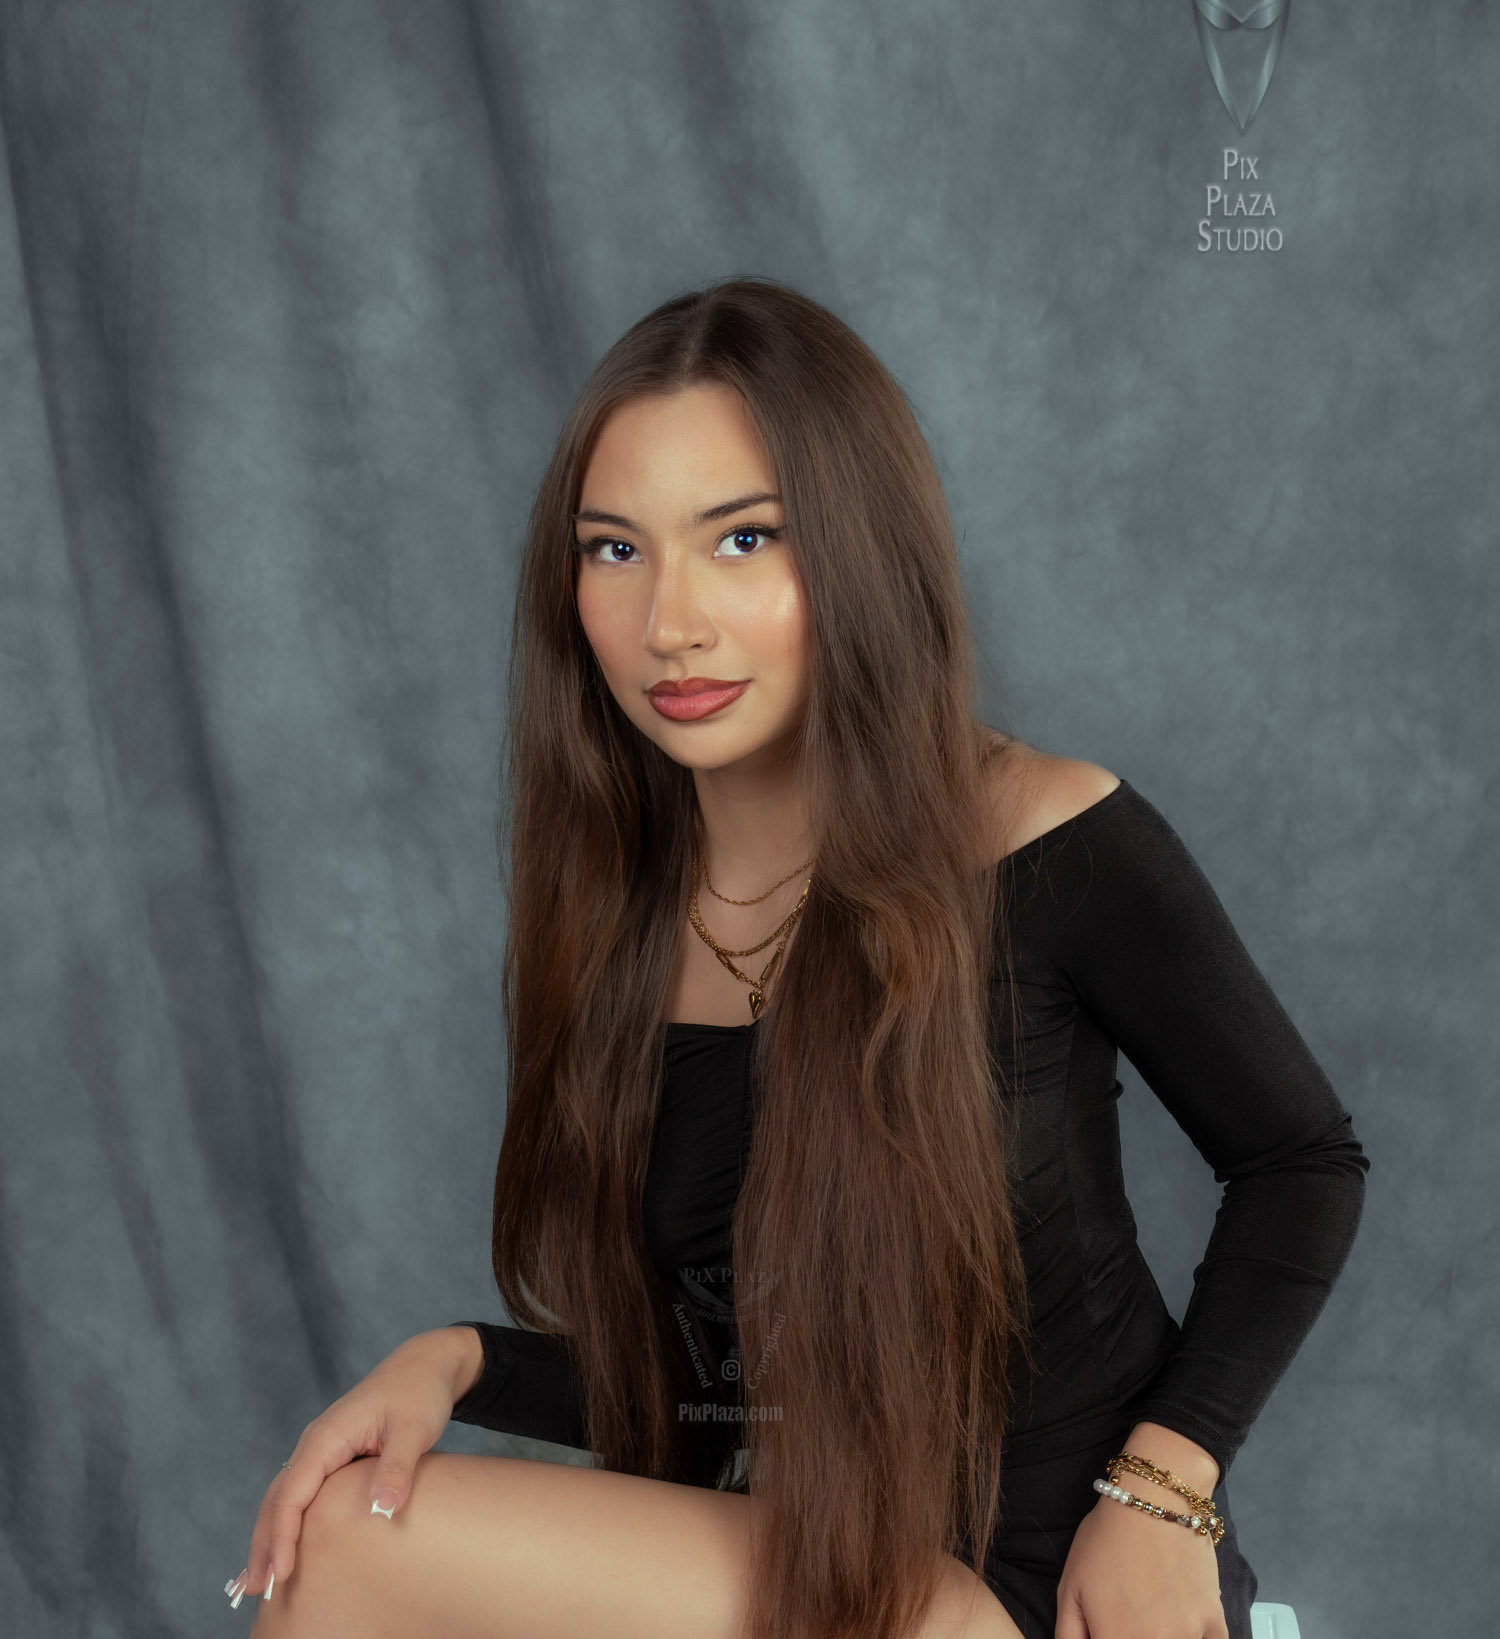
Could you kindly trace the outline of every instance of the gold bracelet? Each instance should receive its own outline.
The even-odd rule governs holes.
[[[1196,1491],[1179,1477],[1149,1460],[1127,1452],[1123,1452],[1108,1460],[1106,1470],[1112,1480],[1117,1479],[1120,1471],[1128,1471],[1142,1478],[1150,1479],[1176,1492],[1187,1500],[1198,1513],[1212,1514],[1212,1500]]]
[[[1190,1516],[1173,1516],[1140,1498],[1132,1502],[1163,1517],[1176,1518],[1207,1537],[1216,1547],[1224,1534],[1225,1522],[1216,1513],[1211,1499],[1200,1494],[1173,1473],[1145,1459],[1123,1451],[1107,1461],[1106,1470],[1109,1485],[1117,1490],[1120,1473],[1127,1472],[1158,1483],[1184,1497],[1193,1512]]]

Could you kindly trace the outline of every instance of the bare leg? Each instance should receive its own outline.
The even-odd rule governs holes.
[[[738,1639],[743,1613],[751,1497],[606,1471],[512,1458],[429,1452],[417,1461],[410,1498],[392,1520],[369,1512],[367,1458],[330,1475],[304,1517],[294,1570],[266,1603],[255,1597],[254,1639],[595,1639]],[[1019,1631],[987,1586],[954,1558],[916,1639],[1020,1639]]]

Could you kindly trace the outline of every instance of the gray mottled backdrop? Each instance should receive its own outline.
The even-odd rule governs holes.
[[[496,1314],[487,1256],[490,1175],[502,1128],[501,904],[493,842],[507,628],[525,513],[562,415],[594,359],[629,322],[673,292],[735,271],[776,274],[830,305],[866,336],[911,393],[950,487],[995,721],[1129,777],[1180,829],[1351,1110],[1373,1161],[1364,1227],[1340,1286],[1230,1473],[1231,1497],[1263,1597],[1294,1604],[1306,1639],[1387,1639],[1494,1628],[1497,1410],[1495,703],[1500,23],[1493,5],[1295,2],[1269,95],[1242,138],[1211,83],[1188,3],[631,0],[470,4],[382,0],[0,0],[0,826],[0,1360],[0,1623],[16,1635],[185,1638],[243,1629],[219,1589],[243,1564],[257,1501],[304,1424],[404,1337],[463,1313]],[[1127,1068],[1126,1156],[1144,1244],[1179,1315],[1218,1194],[1202,1162]],[[1239,227],[1280,228],[1279,251],[1200,251],[1199,223],[1228,146],[1256,158]],[[1223,41],[1241,103],[1266,37]],[[481,1431],[450,1429],[451,1449],[517,1449]]]

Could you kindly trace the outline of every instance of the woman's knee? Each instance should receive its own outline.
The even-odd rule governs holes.
[[[363,1457],[332,1472],[304,1511],[296,1543],[292,1570],[275,1581],[271,1601],[260,1601],[253,1630],[256,1639],[290,1639],[333,1631],[335,1626],[359,1621],[366,1612],[380,1608],[382,1581],[394,1569],[389,1550],[399,1546],[391,1521],[370,1511],[370,1494],[374,1463]],[[407,1507],[418,1492],[415,1478]]]

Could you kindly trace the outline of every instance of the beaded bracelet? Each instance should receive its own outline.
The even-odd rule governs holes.
[[[1103,1496],[1171,1522],[1179,1523],[1200,1535],[1211,1536],[1210,1529],[1198,1515],[1186,1515],[1165,1509],[1131,1493],[1104,1478],[1093,1480],[1093,1488]]]
[[[1215,1513],[1211,1499],[1201,1495],[1170,1471],[1128,1452],[1121,1452],[1107,1461],[1105,1482],[1095,1482],[1095,1489],[1117,1500],[1129,1499],[1131,1505],[1165,1518],[1176,1520],[1210,1539],[1215,1547],[1224,1535],[1225,1522]],[[1121,1490],[1117,1483],[1121,1472],[1129,1472],[1175,1491],[1185,1498],[1193,1512],[1185,1515],[1174,1514]]]

